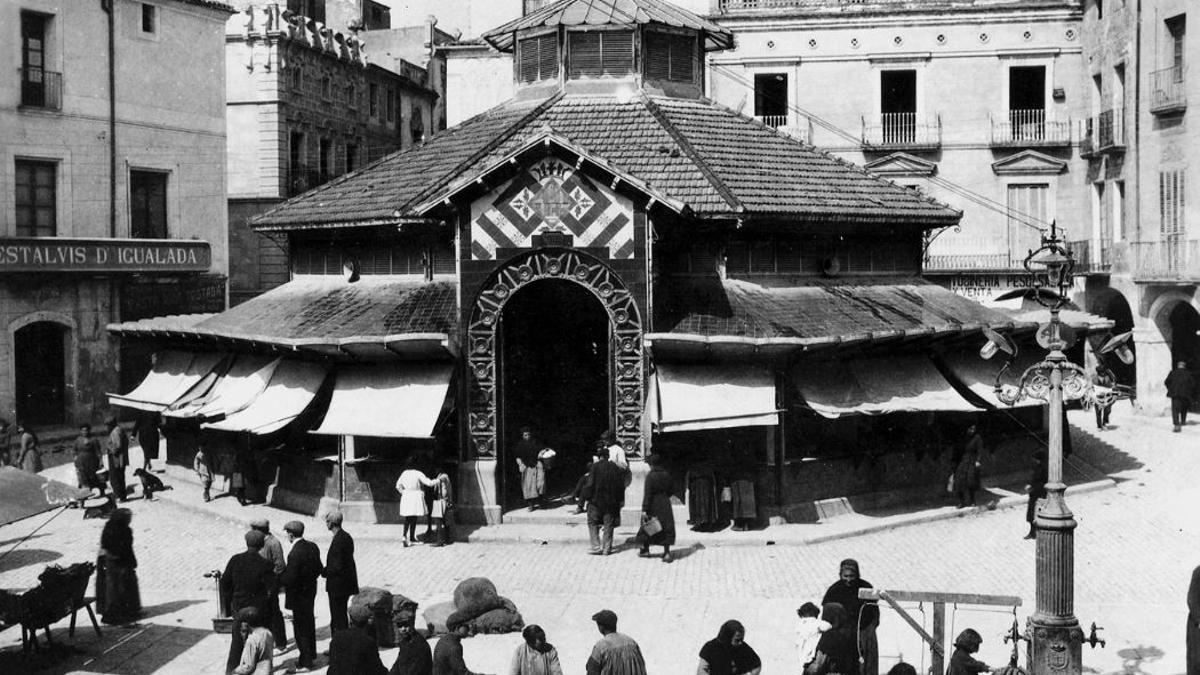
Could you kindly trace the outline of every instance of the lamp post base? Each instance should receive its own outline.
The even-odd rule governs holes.
[[[1036,617],[1031,617],[1027,623],[1026,635],[1029,636],[1028,657],[1029,670],[1032,675],[1082,675],[1082,644],[1084,636],[1081,627],[1073,617],[1067,625],[1048,625],[1038,621]]]

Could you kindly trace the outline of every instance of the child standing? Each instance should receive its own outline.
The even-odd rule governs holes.
[[[955,648],[946,671],[946,675],[974,675],[978,673],[990,671],[992,667],[970,656],[979,650],[982,640],[978,632],[968,627],[962,631],[956,639],[954,644]]]
[[[796,645],[801,665],[806,668],[812,661],[815,655],[816,648],[822,633],[830,629],[832,624],[819,618],[820,610],[814,603],[806,602],[796,611],[799,619],[796,629]]]
[[[449,544],[448,527],[448,520],[452,503],[452,486],[447,467],[444,465],[439,468],[437,476],[434,481],[434,497],[430,514],[431,523],[436,527],[437,534],[436,543],[432,546],[439,547]]]
[[[208,457],[203,446],[199,446],[193,461],[193,468],[201,481],[203,488],[203,498],[205,502],[211,501],[211,496],[210,492],[213,479],[213,475]]]

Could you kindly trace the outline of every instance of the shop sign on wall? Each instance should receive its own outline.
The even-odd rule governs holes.
[[[0,238],[0,273],[16,272],[207,272],[211,265],[211,247],[208,242],[189,240],[31,238]]]
[[[961,296],[985,303],[995,300],[999,296],[1010,291],[1033,287],[1033,280],[1030,275],[1022,273],[962,273],[953,275],[941,276],[926,275],[928,279],[944,287]]]

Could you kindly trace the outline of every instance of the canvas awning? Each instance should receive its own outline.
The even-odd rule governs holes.
[[[998,356],[990,360],[984,360],[973,353],[942,355],[940,359],[945,376],[971,392],[991,408],[1005,408],[1010,407],[997,398],[994,391],[996,376],[1003,366],[1004,360]],[[1031,352],[1022,351],[1003,378],[1001,383],[1016,384],[1023,371],[1040,360],[1040,356]],[[1036,399],[1024,399],[1015,403],[1012,407],[1024,407],[1042,405],[1046,402]]]
[[[451,374],[451,364],[425,364],[399,363],[364,366],[345,366],[338,369],[331,401],[321,426],[312,432],[316,434],[416,438],[432,438],[448,393]]]
[[[203,424],[202,428],[236,432],[248,432],[258,434],[268,434],[283,428],[303,412],[310,404],[327,376],[327,369],[319,364],[288,360],[282,360],[275,369],[267,386],[246,408],[228,415],[222,420]]]
[[[218,378],[207,393],[187,402],[177,402],[164,412],[165,416],[180,419],[195,419],[203,422],[223,419],[250,406],[267,386],[280,362],[278,358],[244,355],[238,355],[227,372]]]
[[[126,395],[108,393],[109,404],[145,411],[160,412],[181,398],[207,375],[217,367],[224,355],[212,352],[196,353],[177,351],[164,351],[157,353],[151,371],[135,389]]]
[[[742,364],[712,365],[657,363],[657,406],[651,411],[656,429],[663,432],[704,430],[750,426],[766,426],[777,425],[779,421],[774,373],[767,367]]]
[[[970,412],[980,409],[966,400],[938,371],[929,358],[923,355],[900,355],[888,357],[805,362],[796,366],[792,373],[794,383],[808,407],[824,417],[835,418],[851,414],[870,415],[901,412],[944,411]]]

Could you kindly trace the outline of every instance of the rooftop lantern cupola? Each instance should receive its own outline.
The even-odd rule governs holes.
[[[518,98],[539,98],[560,90],[567,94],[606,95],[628,94],[639,88],[653,94],[695,98],[704,93],[703,53],[733,48],[733,34],[724,28],[662,0],[561,0],[484,34],[482,38],[499,51],[513,53]]]

